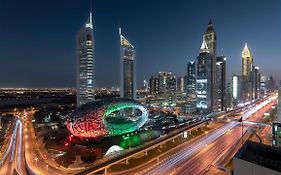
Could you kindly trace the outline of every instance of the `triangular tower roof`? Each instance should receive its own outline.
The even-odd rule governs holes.
[[[122,31],[120,26],[119,29],[120,42],[121,46],[126,46],[127,47],[134,48],[134,46],[122,35]]]
[[[209,53],[209,50],[204,38],[203,39],[200,49],[200,53],[207,53],[205,52]]]

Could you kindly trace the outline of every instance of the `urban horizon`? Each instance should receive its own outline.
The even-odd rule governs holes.
[[[133,174],[146,175],[213,175],[218,174],[249,175],[281,175],[281,85],[280,74],[279,45],[281,26],[281,21],[274,18],[278,15],[281,5],[281,1],[260,2],[228,1],[190,1],[178,0],[177,3],[170,1],[89,0],[85,1],[71,0],[39,2],[35,0],[13,3],[3,0],[0,4],[0,24],[5,24],[0,29],[0,57],[2,61],[0,79],[0,175],[57,175]]]
[[[21,66],[13,72],[6,70],[12,74],[8,80],[5,76],[0,76],[0,87],[75,87],[75,43],[74,39],[80,25],[87,20],[90,9],[93,11],[93,20],[95,43],[95,48],[96,82],[95,87],[115,87],[119,86],[118,80],[119,68],[119,62],[118,45],[116,40],[118,35],[118,27],[122,27],[125,36],[134,43],[137,49],[136,59],[137,83],[138,87],[142,86],[144,80],[148,81],[151,75],[155,76],[161,71],[173,72],[177,76],[181,77],[185,75],[187,63],[196,59],[201,43],[201,36],[208,23],[211,18],[218,37],[218,42],[217,55],[224,54],[227,58],[227,80],[230,81],[233,74],[239,74],[241,71],[241,54],[245,43],[247,43],[255,61],[255,65],[260,65],[262,75],[273,76],[278,82],[281,78],[274,70],[278,70],[277,64],[269,64],[272,66],[267,66],[270,62],[277,61],[278,53],[274,43],[269,49],[260,49],[262,43],[267,40],[262,39],[257,43],[256,38],[261,35],[258,27],[255,32],[246,31],[237,37],[239,41],[230,42],[225,40],[237,32],[235,30],[245,26],[245,22],[241,22],[235,21],[236,26],[229,28],[230,24],[227,15],[223,18],[212,11],[210,15],[199,16],[192,18],[189,13],[184,14],[183,7],[179,8],[181,14],[180,19],[185,18],[191,20],[196,20],[196,25],[189,27],[192,32],[185,32],[184,37],[180,37],[184,33],[170,33],[180,26],[185,27],[186,25],[181,21],[177,23],[171,28],[166,29],[162,28],[163,32],[167,32],[167,38],[177,38],[177,40],[171,39],[172,45],[167,47],[170,49],[163,49],[168,45],[155,37],[163,37],[154,34],[156,25],[150,27],[152,32],[140,30],[138,33],[135,28],[128,21],[127,17],[120,17],[123,15],[118,10],[106,18],[113,22],[110,27],[110,31],[106,33],[100,31],[105,29],[104,24],[100,24],[102,17],[102,8],[105,4],[98,1],[94,3],[91,9],[88,2],[82,2],[80,9],[80,16],[76,23],[77,25],[60,39],[50,39],[46,40],[46,44],[52,41],[62,43],[68,41],[69,48],[62,48],[63,53],[58,50],[50,54],[58,53],[56,56],[48,56],[46,61],[41,60],[45,57],[38,51],[36,61],[29,62],[36,58],[30,53],[22,51],[31,57],[25,60],[26,71]],[[21,57],[13,53],[8,55],[7,51],[3,51],[1,56],[9,66]],[[151,43],[153,48],[152,57],[146,54],[151,48],[144,47],[147,43]],[[46,69],[38,70],[36,75],[33,73],[42,62],[46,65]],[[100,68],[112,65],[112,72]],[[33,25],[35,19],[32,16],[29,20],[23,19]],[[100,39],[104,39],[110,47],[106,49],[102,46],[106,43]],[[3,24],[10,25],[7,19],[2,19]],[[54,50],[49,44],[44,50]],[[3,2],[3,7],[9,7],[9,3]],[[256,22],[248,28],[257,28]],[[0,43],[1,48],[7,48],[9,44],[4,47],[4,43]],[[113,36],[110,44],[107,35]],[[63,56],[56,57],[63,54],[68,54],[67,58]],[[49,28],[51,32],[53,29],[49,27],[45,29],[47,33]],[[5,26],[1,33],[3,36],[5,32]],[[38,75],[44,76],[44,80],[38,77]],[[118,13],[118,20],[113,14]],[[64,22],[69,25],[69,18]],[[5,70],[7,66],[2,65],[2,69]],[[54,65],[55,58],[59,63]],[[67,4],[71,7],[75,2]],[[244,9],[251,4],[246,3]],[[152,36],[153,42],[147,37]],[[52,21],[45,24],[52,25]],[[274,8],[272,3],[269,8]],[[248,13],[242,11],[245,16]],[[254,21],[258,20],[252,16]],[[257,6],[256,11],[261,7]],[[277,28],[281,27],[276,23]],[[146,38],[146,42],[141,39]],[[20,75],[18,71],[23,71]],[[162,44],[164,48],[160,49]],[[42,47],[37,50],[43,50]],[[164,26],[161,22],[159,25]],[[23,26],[28,30],[27,26]],[[273,60],[267,62],[265,60]],[[52,63],[52,67],[48,62]],[[168,8],[164,5],[163,8]],[[230,12],[229,15],[234,15]],[[195,7],[197,5],[192,3]],[[65,41],[62,40],[67,37]],[[277,41],[279,39],[273,38]],[[65,18],[64,16],[59,18]]]

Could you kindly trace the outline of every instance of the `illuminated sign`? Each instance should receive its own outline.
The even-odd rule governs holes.
[[[207,104],[207,79],[197,79],[196,82],[196,90],[197,100],[196,107],[199,108],[207,109],[208,105]]]

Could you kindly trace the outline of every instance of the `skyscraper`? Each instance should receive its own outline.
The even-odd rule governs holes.
[[[178,92],[182,92],[183,93],[185,88],[184,87],[185,85],[184,84],[185,80],[184,82],[184,77],[177,77],[177,90]]]
[[[243,85],[242,89],[243,94],[243,98],[244,102],[251,100],[253,96],[253,87],[252,89],[253,76],[252,72],[253,66],[253,59],[251,54],[248,48],[247,43],[245,43],[245,46],[242,52],[242,69]]]
[[[217,91],[216,72],[216,56],[217,42],[217,38],[216,33],[213,26],[211,19],[210,20],[208,24],[207,29],[204,34],[204,36],[203,36],[208,48],[209,53],[211,57],[211,66],[210,64],[211,72],[211,86],[208,88],[211,88],[211,103],[212,111],[216,111],[217,109]]]
[[[196,95],[195,91],[196,87],[196,66],[195,61],[190,61],[187,65],[187,74],[186,91],[186,98],[187,102],[188,102],[195,105],[196,99]]]
[[[120,46],[120,96],[125,98],[132,99],[136,99],[136,52],[135,48],[122,34],[121,28],[119,28]]]
[[[253,60],[252,56],[248,48],[247,43],[245,43],[245,46],[242,52],[242,74],[246,79],[246,80],[250,81],[251,79],[251,74],[252,70]]]
[[[233,98],[232,102],[234,106],[235,106],[241,102],[243,102],[242,95],[242,85],[243,81],[242,80],[242,76],[237,75],[233,75],[232,78],[232,100]]]
[[[94,64],[94,37],[93,32],[92,13],[90,12],[89,18],[86,22],[81,28],[77,35],[76,36],[76,56],[77,64],[76,62],[77,68],[77,80],[76,84],[77,96],[77,107],[81,105],[91,101],[94,100],[94,95],[93,88],[95,84],[94,77],[95,73]]]
[[[217,94],[217,106],[219,111],[225,111],[226,109],[226,58],[223,54],[222,56],[217,57],[216,66],[216,70],[217,76],[216,74]]]
[[[170,82],[173,76],[172,77],[172,72],[160,72],[158,73],[159,85],[159,92],[162,93],[167,93],[168,91],[168,84],[170,84]]]
[[[155,95],[159,93],[159,79],[156,77],[151,76],[150,81],[149,79],[150,85],[150,95]]]
[[[259,67],[255,66],[254,65],[252,73],[253,79],[252,83],[253,85],[253,99],[258,99],[260,96],[260,77],[261,79],[259,71]]]
[[[196,91],[196,105],[197,111],[201,114],[207,114],[213,111],[212,104],[211,88],[212,86],[212,72],[211,68],[212,62],[212,57],[208,50],[207,44],[206,43],[204,39],[203,38],[202,46],[201,44],[199,56],[197,58],[197,70]]]

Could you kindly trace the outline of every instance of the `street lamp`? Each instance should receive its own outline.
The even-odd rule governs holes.
[[[208,131],[205,131],[205,146],[207,149],[207,137]]]

